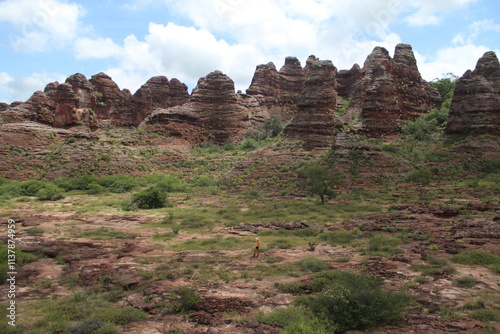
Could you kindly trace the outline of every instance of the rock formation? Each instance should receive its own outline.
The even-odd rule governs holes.
[[[466,135],[473,133],[486,133],[494,135],[500,135],[500,67],[498,58],[494,52],[490,51],[484,54],[478,61],[474,71],[467,70],[462,77],[457,80],[453,98],[450,108],[450,112],[445,132],[449,134]]]
[[[303,141],[303,149],[310,150],[320,148],[328,148],[332,146],[334,139],[334,124],[333,117],[336,105],[336,70],[331,61],[318,61],[311,62],[305,84],[300,96],[297,113],[290,124],[286,127],[285,132],[288,138]]]
[[[391,58],[387,50],[377,46],[367,58],[362,69],[356,63],[349,71],[340,71],[338,77],[338,91],[339,95],[350,101],[349,114],[359,113],[362,119],[364,131],[371,136],[379,137],[383,135],[391,135],[399,133],[401,121],[414,118],[419,115],[439,106],[441,101],[439,94],[431,85],[421,78],[411,46],[406,44],[398,44],[395,49],[394,58]]]
[[[199,80],[188,102],[180,106],[157,110],[143,122],[143,126],[149,127],[154,130],[161,130],[175,136],[179,136],[192,141],[200,141],[203,137],[218,144],[222,144],[240,138],[248,128],[249,117],[245,109],[238,102],[233,81],[220,71],[214,71]]]
[[[153,77],[132,96],[128,90],[121,90],[111,77],[104,73],[98,73],[89,80],[82,74],[77,73],[68,77],[65,83],[60,84],[56,82],[48,84],[43,92],[38,90],[26,102],[3,106],[0,121],[6,123],[25,121],[35,121],[51,125],[55,127],[63,127],[79,125],[84,125],[93,128],[106,124],[126,127],[137,126],[157,108],[166,108],[185,103],[189,97],[186,86],[176,79],[169,80],[165,77]]]
[[[268,114],[278,116],[282,121],[290,120],[297,111],[298,100],[305,83],[305,71],[296,57],[286,57],[284,64],[278,72],[273,62],[266,64],[258,65],[255,72],[250,86],[246,91],[247,94],[256,98],[262,108],[268,108]]]

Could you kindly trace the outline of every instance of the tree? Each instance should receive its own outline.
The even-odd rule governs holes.
[[[305,188],[313,195],[318,195],[323,205],[327,198],[332,198],[336,197],[336,193],[333,189],[334,186],[340,183],[340,173],[336,171],[333,171],[325,167],[313,165],[310,165],[302,167],[298,170],[298,174],[302,177],[302,183]]]
[[[432,179],[432,174],[429,170],[425,169],[416,169],[409,173],[408,177],[408,181],[416,185],[419,191],[419,196],[421,200],[426,190],[426,186],[429,185]]]

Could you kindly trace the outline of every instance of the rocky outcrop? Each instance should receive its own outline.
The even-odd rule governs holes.
[[[278,72],[273,62],[258,65],[254,74],[250,87],[246,90],[246,94],[256,98],[261,108],[265,108],[269,114],[277,116],[283,121],[290,120],[297,111],[298,101],[305,82],[305,71],[296,57],[286,57],[284,64]]]
[[[220,144],[239,139],[249,127],[249,116],[246,110],[238,101],[233,81],[226,75],[220,71],[215,71],[199,80],[188,102],[180,106],[164,109],[158,109],[141,124],[155,131],[159,130],[165,131],[171,135],[182,137],[190,141],[200,141],[204,139]]]
[[[403,120],[412,119],[430,110],[439,106],[441,102],[441,98],[438,92],[429,84],[423,80],[418,70],[417,63],[410,45],[401,43],[396,46],[394,56],[394,66],[393,75],[396,85],[399,107],[401,111]]]
[[[189,99],[188,87],[175,78],[170,81],[164,76],[156,76],[148,80],[144,85],[139,88],[132,98],[132,100],[135,105],[135,116],[134,123],[138,125],[155,110],[158,108],[167,108],[186,103]]]
[[[337,71],[330,60],[322,61],[317,60],[311,63],[308,73],[308,76],[300,96],[297,113],[290,124],[286,127],[285,132],[289,139],[303,140],[303,149],[309,150],[325,148],[329,148],[333,145],[334,137],[334,122],[333,118],[336,106],[336,75]]]
[[[403,115],[398,99],[396,83],[392,75],[395,65],[388,52],[385,48],[376,47],[365,63],[367,84],[361,112],[361,116],[364,123],[364,131],[371,136],[378,137],[385,135],[398,134],[400,127],[400,123]]]
[[[176,79],[169,80],[165,77],[153,77],[132,96],[129,90],[121,90],[117,84],[106,73],[98,73],[89,80],[82,74],[77,73],[67,78],[66,82],[61,84],[57,82],[48,84],[43,92],[38,90],[25,103],[17,103],[3,106],[0,117],[0,123],[9,123],[25,121],[35,121],[51,125],[55,127],[65,127],[79,125],[85,125],[91,128],[106,125],[130,127],[138,125],[157,108],[166,108],[183,104],[190,98],[186,86]]]
[[[412,119],[440,105],[441,99],[438,92],[428,83],[421,78],[411,46],[406,44],[398,44],[395,49],[394,59],[390,57],[389,52],[384,48],[377,46],[367,58],[362,69],[355,65],[349,71],[340,71],[338,77],[338,92],[341,97],[350,101],[348,114],[360,113],[363,124],[363,129],[368,135],[376,137],[398,134],[402,120]]]
[[[490,51],[484,54],[478,61],[476,67],[473,71],[467,70],[462,77],[457,80],[447,125],[445,131],[447,134],[460,135],[467,135],[473,133],[485,133],[495,135],[500,135],[500,67],[498,58],[494,52]]]

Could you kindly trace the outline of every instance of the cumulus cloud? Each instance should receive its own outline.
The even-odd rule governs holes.
[[[496,24],[493,20],[489,19],[484,19],[486,20],[482,20],[474,22],[467,27],[466,31],[460,33],[456,35],[452,41],[455,44],[470,44],[474,43],[480,34],[487,32],[500,33],[500,24]]]
[[[8,0],[0,2],[0,22],[5,22],[15,26],[15,32],[9,38],[11,41],[11,47],[17,51],[32,52],[37,52],[44,51],[48,48],[54,46],[62,46],[73,40],[77,35],[78,31],[79,21],[84,12],[83,7],[77,4],[64,2],[53,0],[40,1],[36,0]]]
[[[14,77],[10,74],[5,72],[0,72],[0,101],[9,103],[13,101],[24,101],[36,91],[39,90],[43,90],[47,83],[57,81],[64,81],[64,76],[59,74],[51,73],[35,73],[30,76]]]
[[[116,56],[121,53],[121,48],[116,44],[109,38],[101,38],[93,39],[85,37],[76,39],[74,46],[75,51],[75,55],[77,59],[97,59],[108,58]]]
[[[406,21],[411,25],[416,26],[437,25],[442,22],[444,15],[459,9],[465,8],[468,4],[478,1],[479,0],[449,0],[445,1],[429,0],[413,0],[410,4],[414,11],[406,17]]]
[[[415,55],[418,63],[419,69],[424,79],[430,81],[436,78],[444,77],[447,73],[451,73],[460,77],[468,70],[472,70],[475,68],[477,61],[485,52],[490,51],[487,47],[468,44],[469,45],[453,46],[444,48],[439,50],[436,54],[436,56],[431,59],[418,53]]]

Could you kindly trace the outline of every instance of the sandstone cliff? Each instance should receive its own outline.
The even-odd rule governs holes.
[[[350,101],[348,116],[356,113],[360,114],[364,131],[371,136],[378,137],[385,135],[393,135],[399,133],[401,121],[414,118],[440,105],[441,101],[439,94],[431,85],[421,78],[411,46],[406,44],[398,44],[395,49],[394,59],[390,57],[389,52],[384,48],[377,46],[367,58],[362,69],[356,63],[349,71],[340,71],[338,78],[338,89],[339,95]]]
[[[165,108],[185,103],[189,97],[186,86],[176,79],[169,80],[165,77],[153,77],[132,96],[128,90],[121,90],[111,77],[104,73],[98,73],[89,80],[82,74],[77,73],[68,77],[64,83],[60,84],[56,82],[48,84],[43,92],[37,91],[25,102],[3,107],[0,122],[7,123],[26,121],[35,121],[51,125],[55,127],[65,127],[79,125],[85,125],[91,128],[96,128],[100,125],[124,126],[129,127],[138,125],[157,108]]]
[[[290,124],[286,127],[285,132],[288,138],[304,141],[302,147],[307,150],[322,148],[328,148],[333,145],[334,137],[334,126],[333,115],[335,111],[336,103],[336,75],[337,71],[331,61],[318,61],[311,62],[305,84],[300,96],[297,113]]]
[[[220,71],[214,71],[199,80],[188,102],[180,106],[162,109],[158,109],[141,124],[155,131],[163,131],[175,136],[179,136],[192,142],[207,140],[220,144],[239,139],[249,127],[250,116],[239,100],[235,91],[234,82],[226,75]]]
[[[473,71],[467,70],[462,77],[457,80],[447,125],[445,131],[447,134],[466,135],[473,133],[486,133],[494,135],[500,135],[500,67],[498,58],[494,52],[490,51],[484,54],[478,61],[476,67]]]

